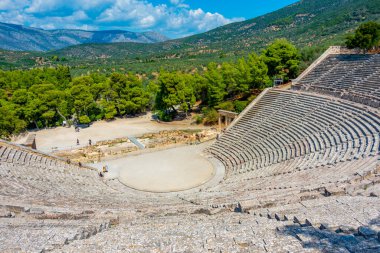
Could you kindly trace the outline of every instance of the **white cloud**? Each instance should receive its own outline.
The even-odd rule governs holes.
[[[16,24],[25,24],[28,20],[32,18],[32,17],[29,16],[16,10],[11,10],[13,11],[4,12],[0,12],[0,22]]]
[[[235,19],[229,19],[218,13],[205,12],[201,9],[192,10],[182,6],[184,1],[180,0],[171,0],[171,4],[178,5],[175,7],[169,7],[164,4],[154,6],[150,3],[146,1],[136,0],[116,0],[116,3],[99,15],[97,22],[101,23],[106,22],[110,23],[124,21],[129,21],[128,29],[145,29],[147,28],[178,35],[183,34],[192,34],[209,30],[219,26],[233,22],[242,20],[241,18]]]
[[[189,5],[184,3],[186,1],[182,0],[170,0],[171,4],[178,6],[176,7],[185,8],[190,8],[190,7]]]
[[[27,0],[1,0],[0,3],[0,11],[17,10],[24,7],[25,6],[31,1]]]
[[[26,7],[26,12],[31,13],[41,13],[51,11],[56,9],[60,7],[60,5],[64,4],[64,1],[56,0],[32,0],[32,1],[27,9]]]
[[[167,11],[167,5],[161,5],[153,6],[152,4],[145,1],[133,0],[116,0],[114,4],[98,16],[97,21],[100,23],[104,22],[108,23],[125,21],[130,22],[130,27],[143,28],[147,28],[155,26],[159,20],[160,20],[166,15]]]
[[[85,12],[81,11],[77,11],[72,14],[72,15],[61,17],[46,17],[42,19],[32,19],[31,26],[46,29],[57,29],[61,28],[72,29],[85,29],[85,30],[89,29],[89,27],[96,29],[97,28],[93,26],[83,25],[79,23],[82,21],[90,20],[89,19]]]
[[[47,29],[65,28],[98,29],[122,29],[134,31],[143,31],[154,30],[170,36],[179,37],[187,35],[206,31],[241,19],[229,19],[218,13],[213,13],[207,12],[201,9],[192,9],[186,4],[185,0],[170,0],[170,4],[153,4],[147,0],[0,0],[0,21],[34,26]]]

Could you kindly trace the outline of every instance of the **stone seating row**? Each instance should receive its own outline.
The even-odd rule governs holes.
[[[84,241],[76,241],[66,247],[62,248],[62,252],[76,252],[76,250],[89,252],[93,251],[106,252],[263,252],[267,251],[272,252],[280,251],[285,249],[294,252],[312,252],[312,250],[304,250],[297,239],[288,235],[277,235],[276,228],[279,224],[266,218],[235,214],[234,215],[224,214],[214,216],[194,214],[192,215],[184,215],[174,216],[169,219],[166,217],[151,217],[141,218],[132,222],[127,221],[114,229],[111,229]],[[284,222],[284,224],[292,224],[289,222]]]
[[[357,169],[360,168],[360,173],[372,173],[377,170],[378,162],[376,158],[371,158],[345,162],[334,166],[319,166],[318,168],[302,170],[288,171],[283,171],[283,165],[279,164],[275,173],[259,173],[262,171],[253,171],[238,175],[234,175],[214,187],[208,188],[197,194],[190,194],[184,197],[189,201],[210,206],[228,206],[239,201],[250,199],[257,199],[256,207],[270,205],[276,206],[291,203],[298,203],[301,199],[310,198],[324,198],[324,193],[320,189],[332,189],[340,194],[347,194],[351,187],[355,187],[361,179]],[[370,191],[360,193],[365,196],[369,196],[373,191],[369,189]]]
[[[0,141],[0,195],[1,203],[13,202],[15,199],[20,203],[40,203],[46,205],[57,205],[83,207],[100,209],[105,208],[123,209],[127,206],[131,205],[135,208],[144,208],[158,201],[161,203],[160,208],[168,207],[183,206],[185,209],[188,204],[175,197],[168,199],[166,195],[160,194],[143,193],[124,187],[115,187],[115,185],[110,185],[107,180],[100,178],[96,170],[90,169],[69,163],[63,160],[25,148]],[[143,196],[144,201],[140,201]]]
[[[126,220],[116,228],[107,230],[103,233],[82,241],[76,241],[60,249],[60,252],[92,251],[109,252],[285,252],[367,252],[378,245],[377,234],[366,237],[362,234],[352,235],[348,238],[346,234],[295,222],[291,219],[282,219],[268,218],[267,212],[265,216],[223,212],[215,215],[199,214],[185,214],[168,217],[162,216],[140,217],[131,221]],[[338,214],[345,215],[340,208]],[[364,231],[355,227],[357,231]],[[330,237],[334,239],[329,241]]]
[[[292,221],[295,216],[301,221],[308,219],[311,224],[316,227],[326,224],[326,227],[335,230],[344,227],[351,228],[354,232],[356,227],[357,228],[365,224],[376,232],[380,232],[379,213],[378,207],[380,203],[379,198],[359,196],[333,196],[331,197],[314,200],[308,200],[290,205],[285,205],[269,208],[252,210],[251,214],[270,217],[271,219],[275,219],[275,214],[281,215],[282,217],[285,216]]]
[[[248,166],[259,168],[275,163],[312,153],[320,153],[319,157],[316,162],[334,163],[369,155],[370,156],[377,154],[379,146],[380,121],[378,116],[351,105],[337,102],[328,99],[315,96],[278,91],[272,91],[268,93],[269,99],[263,96],[263,103],[259,102],[256,107],[242,117],[239,123],[235,125],[212,146],[207,151],[222,160],[227,168],[232,168],[236,171],[237,166],[251,164]],[[276,105],[276,101],[284,101]],[[271,99],[275,103],[270,103]],[[266,115],[264,119],[261,115]]]
[[[380,68],[380,54],[375,54],[371,55],[331,55],[319,64],[300,80],[291,87],[295,90],[301,90],[312,91],[340,97],[346,99],[376,107],[380,107],[380,88],[379,84]]]
[[[94,219],[88,220],[79,219],[75,220],[41,219],[18,218],[16,215],[16,218],[0,218],[0,252],[45,252],[60,248],[69,243],[76,240],[86,239],[109,228],[109,221],[95,220]]]

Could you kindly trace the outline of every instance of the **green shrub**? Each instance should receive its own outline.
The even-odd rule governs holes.
[[[79,118],[79,122],[82,124],[89,124],[91,122],[90,118],[86,115],[81,116]]]
[[[219,109],[229,111],[234,111],[234,106],[233,102],[229,101],[224,101],[226,102],[223,102],[217,105],[216,108],[217,109]]]
[[[169,122],[173,120],[173,115],[174,117],[173,113],[172,113],[165,111],[160,110],[156,112],[156,114],[159,120],[167,122]]]
[[[250,103],[255,99],[257,99],[255,98],[259,95],[252,95],[248,98],[247,102],[248,100],[248,103]]]
[[[248,105],[248,101],[240,101],[236,100],[238,101],[234,101],[235,110],[237,113],[241,113],[247,106]]]
[[[214,109],[210,109],[206,111],[205,116],[204,122],[206,125],[210,125],[217,124],[218,122],[219,116],[218,112]]]
[[[198,125],[203,123],[204,118],[200,115],[196,115],[194,118],[194,119],[196,123],[197,125],[198,123]]]

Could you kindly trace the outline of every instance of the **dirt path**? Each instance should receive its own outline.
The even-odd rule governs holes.
[[[82,129],[76,133],[74,127],[68,128],[60,127],[49,129],[45,129],[33,132],[36,136],[37,149],[46,152],[51,152],[55,150],[61,150],[77,148],[83,146],[88,145],[89,140],[91,139],[92,143],[103,140],[109,140],[129,136],[139,136],[146,133],[153,133],[165,130],[188,129],[202,129],[206,127],[198,125],[192,125],[192,120],[186,120],[169,123],[160,123],[151,120],[151,112],[146,115],[135,118],[117,119],[110,122],[102,121],[94,122],[90,127]],[[27,136],[14,141],[19,144],[24,143],[27,137]],[[77,138],[79,141],[80,146],[77,145]]]

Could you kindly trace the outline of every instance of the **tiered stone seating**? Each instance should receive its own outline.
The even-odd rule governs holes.
[[[277,222],[264,218],[241,215],[224,215],[215,216],[193,215],[184,215],[173,217],[169,220],[164,217],[147,218],[143,219],[135,220],[117,228],[109,230],[98,237],[96,236],[84,242],[74,243],[65,248],[63,252],[77,252],[75,250],[109,252],[223,252],[263,252],[267,251],[272,252],[278,251],[284,249],[294,252],[302,252],[302,247],[299,241],[290,235],[278,236],[276,230]],[[97,243],[102,235],[104,237],[100,240],[104,243]],[[116,238],[124,238],[120,241]]]
[[[370,173],[377,173],[379,148],[380,118],[374,111],[364,109],[361,105],[340,100],[311,94],[290,91],[272,90],[265,96],[216,142],[206,152],[222,161],[226,168],[225,180],[218,185],[204,190],[200,193],[184,196],[185,199],[215,207],[226,206],[238,201],[249,200],[254,196],[260,196],[254,204],[255,206],[276,205],[296,203],[303,198],[320,197],[319,189],[323,187],[328,188],[341,187],[341,191],[363,174]]]
[[[147,202],[151,201],[154,202],[160,199],[163,206],[177,204],[186,205],[177,198],[167,199],[163,195],[137,192],[124,187],[123,189],[117,189],[103,180],[98,176],[98,172],[94,169],[73,164],[61,159],[23,147],[0,141],[0,197],[1,203],[11,202],[16,198],[20,204],[29,203],[32,199],[34,204],[39,204],[67,206],[93,207],[95,200],[97,208],[122,208],[128,203],[140,203],[139,198],[143,196]]]
[[[359,54],[336,55],[332,54],[319,64],[306,75],[295,83],[294,82],[293,89],[298,90],[312,91],[340,97],[350,100],[375,107],[380,107],[380,102],[379,98],[380,92],[380,85],[379,81],[380,71],[380,54],[371,54],[367,55]]]
[[[291,216],[278,215],[278,217],[287,217],[284,220],[269,216],[266,211],[262,215],[257,212],[248,215],[239,213],[221,213],[213,215],[185,214],[173,216],[169,218],[164,216],[148,217],[140,217],[136,219],[126,220],[123,225],[105,231],[84,241],[75,241],[67,247],[63,247],[59,252],[75,252],[79,251],[88,252],[96,251],[103,252],[370,252],[378,245],[376,241],[376,233],[366,238],[358,233],[360,226],[349,228],[355,230],[350,234],[345,234],[335,230],[324,223],[327,228],[293,222],[295,216],[301,219],[301,215],[297,214],[291,219],[286,219]],[[312,241],[315,245],[307,246]],[[352,215],[351,211],[346,216]],[[331,237],[335,240],[328,241]],[[338,214],[345,214],[344,211]]]
[[[302,169],[315,167],[322,164],[327,165],[377,154],[379,143],[380,118],[374,114],[352,105],[308,94],[300,94],[293,92],[273,90],[249,112],[241,118],[241,122],[229,130],[227,134],[223,135],[217,143],[209,148],[208,152],[222,160],[231,173],[237,174],[270,166],[285,161],[293,160],[292,164],[287,166],[294,169],[298,168]],[[313,159],[301,159],[307,155]]]
[[[8,218],[0,218],[0,252],[45,252],[53,249],[62,247],[72,241],[77,240],[85,239],[96,234],[96,233],[101,232],[109,227],[109,223],[107,221],[101,222],[103,221],[85,220],[66,220],[50,219],[40,220],[21,218],[12,219]]]
[[[296,204],[279,206],[271,208],[251,210],[253,215],[265,216],[276,220],[276,214],[281,217],[285,216],[290,220],[294,220],[294,217],[304,225],[306,218],[314,227],[320,227],[321,225],[328,224],[330,229],[338,230],[342,225],[353,228],[352,230],[366,224],[374,230],[380,230],[380,223],[374,222],[379,216],[378,201],[376,198],[366,198],[359,196],[331,196],[333,197],[319,199],[318,201],[312,200],[307,200]]]
[[[378,101],[380,93],[378,84],[380,56],[376,55],[333,55],[324,60],[294,86],[293,90],[272,89],[260,96],[217,141],[204,151],[211,161],[224,167],[218,175],[204,185],[187,191],[171,193],[149,193],[133,190],[120,183],[117,179],[107,180],[99,177],[96,170],[0,140],[0,252],[7,252],[261,252],[378,252],[380,248],[380,175],[379,153],[380,143],[380,114],[374,101]],[[363,97],[370,99],[370,103],[362,102]]]

